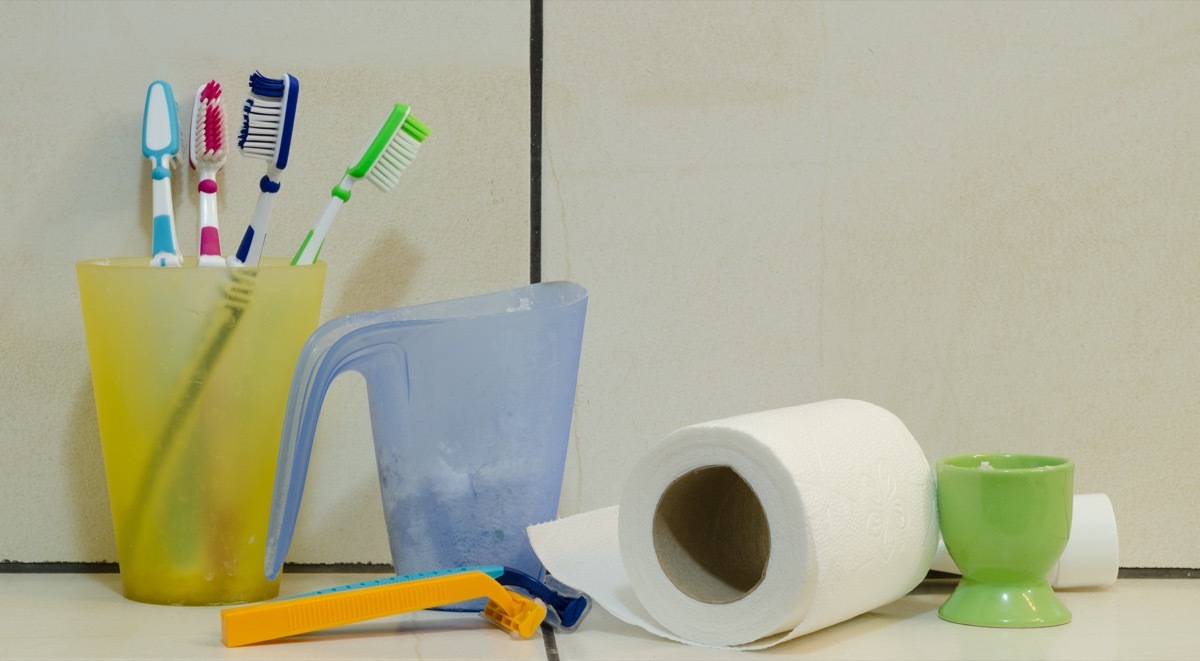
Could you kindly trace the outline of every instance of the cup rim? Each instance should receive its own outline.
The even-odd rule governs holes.
[[[196,257],[185,257],[185,263],[184,268],[180,269],[151,266],[149,262],[149,257],[133,257],[125,256],[87,259],[76,261],[76,269],[89,269],[98,268],[107,269],[161,271],[165,273],[180,272],[185,270],[203,272],[219,272],[224,269],[229,270],[264,269],[271,270],[287,268],[294,268],[307,269],[316,267],[325,268],[325,261],[319,261],[309,264],[291,266],[290,258],[278,256],[263,256],[260,264],[255,267],[232,267],[226,266],[219,269],[196,269]]]
[[[1071,470],[1074,466],[1074,460],[1058,456],[1028,453],[999,453],[968,453],[949,456],[940,459],[937,464],[938,469],[977,472],[981,472],[979,464],[986,460],[990,464],[993,459],[1009,459],[1018,458],[1041,465],[1026,467],[1010,467],[992,466],[984,472],[993,472],[1001,474],[1045,472]]]

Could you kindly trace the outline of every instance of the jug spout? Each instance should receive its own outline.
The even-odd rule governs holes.
[[[505,564],[539,577],[542,569],[525,536],[526,526],[556,518],[573,406],[587,296],[585,288],[570,282],[550,282],[452,301],[346,315],[319,327],[302,350],[291,386],[282,434],[267,544],[266,575],[277,577],[292,540],[321,406],[332,379],[348,369],[361,373],[366,383],[379,478],[393,562],[398,573],[480,564]]]

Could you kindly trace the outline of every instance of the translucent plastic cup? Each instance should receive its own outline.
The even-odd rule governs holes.
[[[570,282],[547,282],[461,299],[348,315],[325,323],[312,336],[298,359],[281,440],[265,570],[269,576],[277,576],[292,540],[319,414],[327,389],[336,376],[348,370],[362,373],[366,382],[380,484],[393,561],[398,574],[472,565],[505,565],[539,577],[544,571],[529,543],[525,527],[556,518],[573,409],[587,299],[586,289]],[[474,609],[482,604],[474,602],[457,608]]]
[[[325,265],[291,266],[283,259],[265,259],[258,268],[160,268],[147,266],[148,258],[124,258],[78,262],[77,273],[124,596],[135,601],[177,605],[221,605],[268,599],[278,595],[278,582],[266,579],[262,571],[276,459],[290,380],[301,348],[319,320]]]

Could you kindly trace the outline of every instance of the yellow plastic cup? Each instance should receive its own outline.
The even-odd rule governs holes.
[[[300,349],[319,321],[325,264],[290,266],[287,260],[266,258],[255,268],[196,268],[194,262],[179,268],[148,267],[148,257],[82,261],[76,266],[124,596],[134,601],[178,605],[220,605],[260,601],[278,596],[279,583],[265,578],[263,564],[276,461],[289,386]]]

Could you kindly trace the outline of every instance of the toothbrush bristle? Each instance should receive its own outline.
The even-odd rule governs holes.
[[[216,81],[210,81],[200,93],[198,104],[193,120],[196,124],[194,132],[193,162],[220,166],[224,164],[226,149],[225,135],[226,129],[220,86]]]
[[[421,143],[412,136],[405,128],[408,124],[407,120],[395,133],[376,161],[367,173],[366,178],[381,190],[386,191],[390,190],[396,186],[403,172],[414,160]]]
[[[222,109],[219,105],[210,105],[206,108],[205,137],[205,148],[208,153],[215,153],[222,150],[224,145],[224,131],[219,128],[214,131],[213,127],[223,127],[224,119]]]
[[[201,98],[206,101],[210,101],[221,98],[221,89],[219,83],[214,80],[210,80],[210,82],[206,84],[201,94]]]
[[[286,78],[276,79],[270,78],[257,71],[249,78],[250,94],[243,108],[243,120],[238,139],[238,147],[245,156],[275,161],[274,166],[282,170],[286,165],[291,137],[291,124],[294,120],[295,98],[298,84],[294,77],[285,74]]]
[[[238,145],[245,155],[266,159],[274,158],[276,140],[281,124],[281,108],[280,104],[250,96],[243,108],[243,123],[239,134]]]
[[[265,97],[278,98],[283,97],[285,80],[268,77],[257,71],[250,76],[249,83],[252,94]]]

